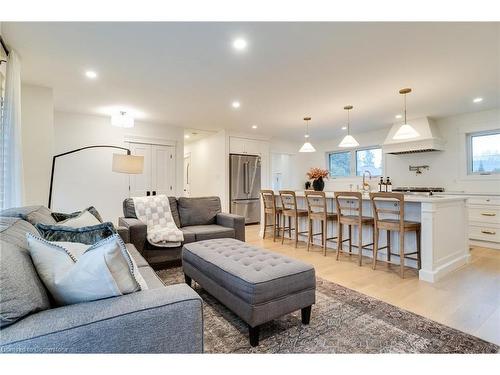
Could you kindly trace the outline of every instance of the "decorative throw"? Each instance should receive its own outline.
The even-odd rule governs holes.
[[[38,274],[46,287],[58,305],[66,305],[97,300],[127,294],[141,290],[141,285],[144,281],[141,276],[136,265],[120,237],[116,234],[90,246],[78,243],[58,242],[49,242],[28,232],[27,237],[30,254]]]
[[[147,239],[150,244],[161,247],[178,247],[184,239],[182,231],[178,229],[173,219],[168,198],[166,195],[156,195],[158,196],[136,197],[133,198],[137,218],[147,225]]]

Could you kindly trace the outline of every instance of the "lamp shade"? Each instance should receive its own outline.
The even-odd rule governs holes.
[[[420,134],[410,125],[405,123],[405,124],[401,125],[399,129],[396,132],[393,137],[394,140],[407,139],[415,138],[419,137]]]
[[[354,137],[348,134],[348,135],[345,136],[338,146],[339,147],[347,148],[350,147],[355,147],[359,146],[359,144],[355,139]]]
[[[127,155],[121,154],[113,154],[112,171],[120,173],[135,174],[139,174],[143,173],[144,157],[142,156]]]
[[[316,151],[312,144],[311,143],[306,141],[302,146],[299,151],[299,152],[303,153],[307,153],[314,152]]]

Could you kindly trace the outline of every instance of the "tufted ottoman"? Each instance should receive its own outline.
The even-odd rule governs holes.
[[[301,309],[302,319],[302,324],[309,324],[311,309],[311,305],[315,303],[315,271],[312,266],[285,256],[267,251],[238,240],[229,239],[215,239],[185,244],[182,251],[182,262],[186,283],[191,284],[192,278],[204,289],[236,314],[249,325],[250,344],[254,346],[258,345],[259,337],[259,326],[274,319],[297,310]]]

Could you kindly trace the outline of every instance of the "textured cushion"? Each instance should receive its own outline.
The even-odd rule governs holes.
[[[180,228],[183,233],[184,239],[183,243],[191,243],[196,241],[196,236],[194,232],[189,231],[189,227],[183,227],[181,228]]]
[[[134,203],[132,198],[128,198],[123,201],[123,210],[125,218],[137,218],[135,211]],[[174,197],[168,197],[172,216],[177,227],[180,228],[181,226],[177,204],[177,199]]]
[[[195,240],[200,241],[212,239],[227,238],[235,238],[235,230],[232,228],[225,227],[213,224],[214,225],[198,225],[183,227],[183,233],[191,233],[195,235]],[[190,243],[188,242],[185,241],[185,243]]]
[[[38,223],[50,225],[56,224],[55,219],[51,215],[51,210],[43,206],[28,206],[24,207],[12,208],[0,211],[0,216],[9,217],[17,217],[27,221],[34,225],[38,224]]]
[[[68,218],[68,219],[58,222],[57,225],[62,226],[66,226],[74,228],[79,228],[92,226],[97,225],[101,223],[95,216],[88,211],[84,210],[79,214],[77,216]]]
[[[73,243],[56,243],[47,241],[39,237],[27,234],[29,250],[38,274],[56,302],[60,305],[65,305],[83,302],[87,302],[130,293],[140,290],[140,285],[136,277],[138,270],[127,251],[125,246],[118,235],[114,235],[90,247],[83,244]]]
[[[57,225],[51,225],[37,224],[36,227],[43,238],[49,241],[56,241],[73,242],[91,245],[96,243],[116,233],[113,224],[109,222],[105,222],[97,225],[79,228],[75,228]]]
[[[20,247],[2,240],[0,243],[0,282],[1,289],[0,296],[0,327],[2,328],[13,323],[29,314],[50,308],[50,304],[48,296],[44,287],[38,276],[31,259],[28,251]]]
[[[180,197],[178,200],[178,207],[181,225],[183,226],[204,225],[215,224],[216,220],[216,215],[221,212],[221,205],[219,197],[206,197],[192,198]]]
[[[301,291],[315,288],[315,272],[312,266],[297,260],[275,253],[269,252],[243,242],[233,239],[220,239],[193,243],[184,245],[182,255],[182,261],[190,264],[216,283],[251,305],[262,303],[280,298]]]
[[[55,222],[60,222],[65,220],[79,216],[82,212],[87,211],[91,213],[98,221],[102,223],[104,221],[95,207],[91,206],[82,211],[78,211],[71,213],[64,213],[52,212],[51,216],[57,221]]]
[[[30,233],[35,235],[39,235],[38,231],[33,225],[28,222],[17,217],[0,217],[0,238],[1,240],[21,247],[25,249],[28,248],[26,240],[26,233]]]

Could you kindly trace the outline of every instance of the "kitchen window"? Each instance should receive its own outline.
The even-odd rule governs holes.
[[[351,175],[351,161],[352,157],[350,151],[346,152],[335,152],[329,153],[328,157],[329,161],[329,171],[330,177],[347,177]]]
[[[468,175],[483,175],[500,174],[500,130],[494,130],[496,131],[478,132],[468,134],[467,144],[468,148]]]
[[[328,167],[331,178],[348,177],[361,176],[366,169],[374,176],[382,176],[382,149],[379,147],[372,147],[370,148],[362,148],[345,151],[341,151],[331,152],[327,154]]]
[[[370,149],[356,150],[356,176],[363,176],[364,171],[369,171],[372,176],[382,176],[382,152],[381,148],[372,148]]]

